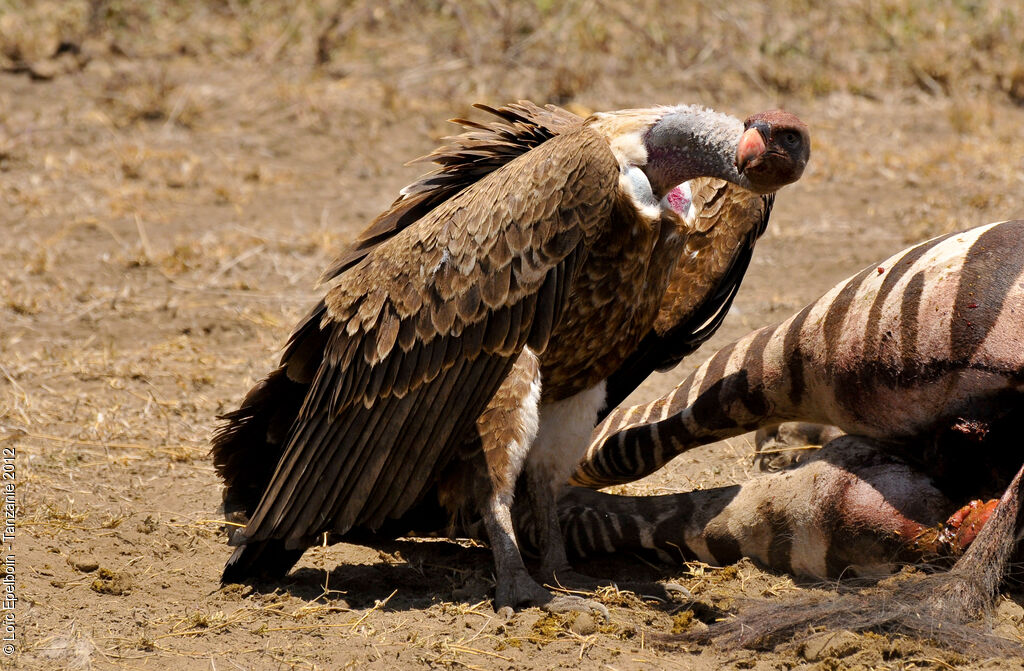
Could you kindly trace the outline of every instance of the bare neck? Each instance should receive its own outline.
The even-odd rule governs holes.
[[[734,160],[743,130],[743,123],[733,117],[698,106],[680,106],[670,110],[656,123],[651,126],[643,139],[647,150],[647,162],[643,169],[651,184],[655,196],[659,199],[679,183],[698,177],[716,177],[746,188],[751,188],[749,181],[737,171]]]

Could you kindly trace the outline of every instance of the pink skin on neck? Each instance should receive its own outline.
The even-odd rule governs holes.
[[[675,187],[666,194],[667,201],[672,210],[680,215],[684,215],[691,202],[680,185]]]

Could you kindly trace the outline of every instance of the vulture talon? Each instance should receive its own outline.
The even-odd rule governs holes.
[[[554,593],[543,587],[527,575],[522,574],[496,588],[494,605],[496,611],[502,612],[506,609],[520,609],[532,607],[538,607],[550,613],[587,612],[600,614],[607,622],[610,618],[609,611],[604,605],[592,600],[573,595]]]
[[[561,614],[574,612],[579,613],[590,613],[601,616],[606,623],[610,621],[610,613],[606,606],[596,601],[576,596],[560,594],[551,597],[547,602],[540,604],[540,608],[550,613]]]
[[[584,590],[591,591],[599,587],[614,585],[612,580],[604,580],[586,575],[573,570],[568,565],[563,568],[549,571],[542,569],[541,574],[544,586],[549,588],[570,591],[579,591]]]
[[[666,583],[659,583],[667,593],[675,595],[683,599],[693,599],[694,597],[691,591],[684,586],[680,584],[672,582],[668,582]]]

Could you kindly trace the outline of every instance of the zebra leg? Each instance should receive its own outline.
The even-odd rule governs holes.
[[[651,552],[664,561],[696,559],[721,566],[747,556],[772,569],[814,579],[826,579],[844,576],[880,576],[890,574],[900,563],[925,560],[948,551],[948,545],[938,541],[942,523],[955,508],[928,478],[889,454],[883,445],[862,437],[842,436],[818,451],[803,464],[783,472],[762,475],[736,486],[653,497],[622,497],[576,488],[562,500],[561,516],[570,548],[582,557],[601,552]]]
[[[1022,466],[1000,499],[993,505],[982,506],[983,526],[967,550],[948,573],[935,576],[935,581],[943,588],[932,592],[927,604],[935,612],[958,621],[966,621],[977,616],[993,605],[1013,553],[1024,539],[1024,466]]]
[[[809,594],[745,609],[738,617],[717,623],[700,635],[703,640],[716,639],[727,644],[763,647],[771,646],[811,627],[824,627],[833,631],[884,631],[934,639],[951,648],[965,650],[978,655],[1020,655],[1020,644],[967,624],[992,607],[1012,555],[1024,538],[1024,470],[1023,466],[999,500],[971,545],[948,571],[910,577],[872,589],[837,595],[825,599]],[[961,517],[962,509],[951,521]]]

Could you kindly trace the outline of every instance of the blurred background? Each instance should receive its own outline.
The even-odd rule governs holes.
[[[677,92],[680,97],[726,101],[753,94],[803,100],[843,91],[876,100],[895,95],[984,96],[996,101],[1024,102],[1022,6],[1011,0],[841,0],[837,2],[787,1],[748,3],[586,0],[505,2],[490,0],[361,1],[297,0],[287,3],[264,0],[205,1],[103,0],[27,1],[3,0],[0,28],[4,69],[23,69],[36,77],[50,78],[86,67],[90,60],[114,57],[172,62],[186,59],[210,65],[227,61],[256,61],[266,67],[293,67],[297,78],[320,76],[340,80],[376,79],[381,99],[403,109],[406,97],[449,100],[533,97],[555,103],[600,100],[616,105]]]

